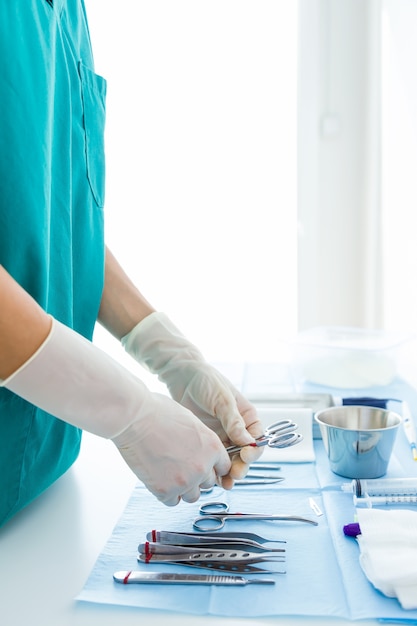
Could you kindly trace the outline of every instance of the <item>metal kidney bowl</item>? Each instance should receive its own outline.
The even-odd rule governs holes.
[[[393,411],[365,406],[353,406],[332,407],[316,413],[315,420],[319,425],[324,445],[332,471],[339,475],[350,478],[376,478],[385,474],[389,463],[399,425],[403,422],[401,416]]]

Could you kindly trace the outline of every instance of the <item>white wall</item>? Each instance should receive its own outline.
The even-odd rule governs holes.
[[[417,20],[417,3],[413,0],[383,0],[383,54],[382,167],[382,190],[384,262],[384,326],[417,330],[417,216],[417,39],[415,35]]]
[[[165,310],[191,339],[196,342],[208,358],[216,360],[275,359],[281,340],[297,332],[296,100],[297,74],[297,4],[283,0],[162,0],[151,2],[136,0],[86,0],[97,70],[108,79],[107,153],[108,157],[107,211],[107,238],[110,246],[147,297],[157,308]]]
[[[301,329],[324,325],[379,327],[381,319],[379,273],[379,177],[379,9],[377,0],[300,0],[300,42],[299,111],[299,168],[298,172],[299,204],[299,325]]]
[[[108,166],[107,231],[109,243],[143,291],[158,308],[165,309],[211,360],[275,359],[282,341],[298,330],[327,324],[382,328],[412,327],[417,314],[417,299],[409,299],[417,261],[410,218],[414,205],[415,130],[412,98],[407,105],[401,95],[413,85],[413,71],[400,60],[401,73],[387,63],[387,37],[380,32],[388,9],[395,15],[396,35],[411,66],[416,55],[412,35],[402,37],[399,23],[413,25],[414,0],[300,0],[292,3],[282,0],[185,0],[150,2],[138,0],[87,0],[97,68],[109,81],[107,140]]]

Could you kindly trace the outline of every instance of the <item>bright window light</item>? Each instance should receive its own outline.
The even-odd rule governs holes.
[[[296,333],[297,316],[296,99],[297,71],[297,3],[280,0],[162,0],[151,2],[136,0],[86,0],[97,73],[108,80],[106,145],[107,159],[107,243],[138,287],[155,307],[166,312],[211,361],[237,361],[276,360],[282,340]],[[110,346],[104,330],[97,330],[96,342]]]

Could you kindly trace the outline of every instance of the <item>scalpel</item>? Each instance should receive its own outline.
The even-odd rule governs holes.
[[[241,576],[231,576],[206,574],[189,574],[167,573],[150,573],[135,571],[120,571],[114,573],[113,577],[116,582],[124,584],[136,583],[177,584],[193,584],[243,586],[249,584],[275,584],[275,581],[271,579],[247,579]]]

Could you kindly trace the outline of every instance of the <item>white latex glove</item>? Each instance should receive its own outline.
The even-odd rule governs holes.
[[[53,319],[51,332],[37,352],[9,378],[2,382],[3,386],[40,408],[68,423],[100,436],[112,439],[130,468],[154,495],[166,505],[175,505],[182,499],[189,502],[197,501],[201,489],[213,486],[217,478],[229,474],[230,460],[219,438],[188,410],[166,396],[151,393],[142,382],[90,342],[67,327]]]
[[[219,436],[226,446],[230,444],[245,445],[252,443],[256,437],[262,434],[263,429],[255,409],[225,377],[207,362],[197,348],[186,339],[163,312],[155,312],[143,319],[129,334],[122,338],[122,344],[129,354],[166,384],[172,397],[178,402],[189,409],[196,415]],[[230,474],[231,478],[241,478],[246,472],[250,464],[261,455],[261,448],[245,447],[239,454],[234,456]],[[223,480],[223,486],[230,487],[233,483]]]

